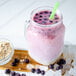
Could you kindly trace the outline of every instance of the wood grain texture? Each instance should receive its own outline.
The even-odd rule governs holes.
[[[2,65],[1,64],[0,69],[4,70],[7,69],[11,69],[13,71],[18,71],[27,72],[31,71],[26,68],[27,64],[25,63],[20,63],[16,66],[11,66],[11,64],[15,58],[17,58],[21,60],[27,58],[30,60],[30,64],[34,65],[38,65],[36,64],[40,65],[42,64],[40,64],[35,61],[28,55],[28,51],[24,50],[15,50],[14,56],[12,58],[10,62],[4,65]]]

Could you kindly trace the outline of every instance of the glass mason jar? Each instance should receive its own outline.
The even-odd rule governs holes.
[[[60,19],[59,21],[53,24],[48,24],[46,25],[40,24],[34,21],[33,18],[35,15],[37,13],[41,11],[47,11],[45,10],[52,11],[53,8],[48,6],[45,7],[40,7],[32,11],[29,24],[28,25],[28,26],[25,31],[26,40],[28,45],[29,55],[36,61],[44,65],[48,65],[52,63],[61,55],[63,48],[64,43],[64,39],[65,27],[63,23],[63,19],[61,14],[59,10],[58,9],[56,13]]]
[[[12,58],[14,54],[14,49],[12,44],[9,40],[4,38],[0,38],[0,65],[3,65],[8,63]]]

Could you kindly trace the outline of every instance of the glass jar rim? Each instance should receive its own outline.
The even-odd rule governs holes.
[[[34,23],[36,25],[43,27],[51,27],[56,26],[61,23],[63,22],[63,17],[60,11],[59,12],[59,8],[56,13],[59,17],[60,18],[60,22],[59,20],[58,22],[54,24],[50,24],[46,26],[47,25],[43,25],[38,23],[34,21],[33,20],[33,16],[37,13],[43,10],[48,10],[48,9],[52,11],[53,7],[49,6],[40,6],[42,7],[35,8],[31,13],[30,22]]]

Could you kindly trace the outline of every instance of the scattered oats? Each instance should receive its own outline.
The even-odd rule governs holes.
[[[27,64],[26,68],[30,70],[33,68],[35,68],[34,65],[30,64]]]
[[[20,62],[23,63],[24,61],[24,59],[21,59]]]
[[[8,56],[8,54],[9,56],[12,50],[11,44],[7,41],[0,41],[0,59],[2,59]]]
[[[21,70],[21,68],[17,69],[20,70]]]

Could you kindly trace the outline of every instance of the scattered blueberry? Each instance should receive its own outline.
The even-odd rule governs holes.
[[[18,73],[17,72],[15,76],[22,76]]]
[[[51,69],[54,69],[54,64],[50,64],[48,67]]]
[[[40,74],[41,72],[41,70],[40,69],[36,69],[37,74]]]
[[[63,65],[59,65],[56,69],[57,70],[63,69]]]
[[[14,61],[14,63],[19,63],[19,59],[15,58]]]
[[[24,61],[25,63],[29,63],[30,62],[29,59],[25,59]]]
[[[17,63],[14,62],[10,65],[14,66],[17,66]]]
[[[21,76],[26,76],[26,74],[22,74]]]
[[[33,73],[35,73],[36,71],[33,67],[31,71]]]
[[[43,69],[41,72],[42,75],[45,75],[45,71]]]
[[[11,76],[15,76],[16,74],[17,73],[13,71],[12,73],[11,71]]]
[[[6,74],[10,74],[11,72],[11,70],[10,69],[6,69],[5,72]]]
[[[62,65],[67,63],[66,62],[64,59],[60,59],[57,63],[58,65]]]

